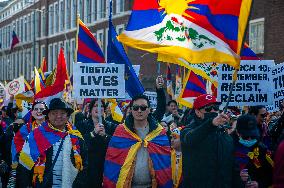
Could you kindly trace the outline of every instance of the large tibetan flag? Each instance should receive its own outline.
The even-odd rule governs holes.
[[[15,46],[20,42],[17,35],[16,34],[14,30],[12,33],[12,39],[11,46],[10,50],[12,51]]]
[[[77,62],[88,63],[105,63],[105,59],[102,51],[99,45],[98,44],[96,39],[91,32],[83,22],[79,19],[78,18],[77,38]]]
[[[48,104],[52,98],[60,98],[63,96],[63,92],[65,88],[65,83],[67,79],[68,81],[67,68],[66,63],[64,55],[63,49],[61,48],[59,53],[57,66],[56,68],[55,79],[54,83],[46,87],[36,94],[35,95],[35,99],[39,100],[43,100]]]
[[[180,95],[176,100],[181,104],[190,108],[192,108],[192,106],[194,99],[200,95],[205,94],[206,94],[206,80],[205,80],[200,76],[191,71],[190,70],[185,81],[184,82],[184,86]]]
[[[226,0],[149,0],[135,0],[133,6],[131,15],[125,32],[119,36],[119,40],[123,43],[129,46],[154,53],[167,54],[174,57],[182,58],[188,62],[195,64],[198,63],[208,63],[212,62],[228,64],[238,68],[240,63],[240,53],[243,40],[250,11],[252,0],[232,0],[229,2]]]
[[[112,23],[111,16],[110,14],[109,22],[108,43],[107,53],[107,57],[108,63],[123,64],[125,65],[125,88],[127,92],[131,98],[137,95],[142,94],[145,92],[144,88],[138,77],[135,72],[133,67],[121,43],[117,40],[117,34]],[[111,2],[110,7],[112,7],[112,3]]]
[[[171,73],[170,66],[171,65],[167,64],[167,74],[166,79],[167,89],[167,93],[172,97],[174,97],[174,95],[172,83],[172,78]]]

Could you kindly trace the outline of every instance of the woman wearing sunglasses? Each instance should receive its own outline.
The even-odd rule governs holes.
[[[235,141],[235,155],[236,161],[239,166],[240,170],[240,175],[244,185],[250,188],[264,188],[272,186],[272,176],[273,162],[271,158],[271,153],[266,147],[260,140],[260,136],[259,131],[257,127],[257,121],[255,117],[251,115],[242,115],[237,119],[236,132],[237,138]]]

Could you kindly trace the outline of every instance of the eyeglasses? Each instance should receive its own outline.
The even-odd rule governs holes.
[[[148,107],[149,106],[144,106],[134,105],[132,108],[132,110],[137,111],[139,110],[139,107],[141,111],[145,111]]]
[[[217,111],[219,110],[219,105],[210,105],[212,106],[207,106],[203,108],[206,112],[211,112],[213,108],[216,112]]]

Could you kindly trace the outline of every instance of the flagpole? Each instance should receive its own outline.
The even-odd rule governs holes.
[[[229,105],[230,99],[232,95],[233,89],[236,83],[237,79],[237,75],[240,68],[240,64],[239,62],[239,66],[236,70],[235,68],[232,78],[232,84],[231,84],[229,93],[228,98],[226,102],[226,104],[223,110],[224,113],[226,113]],[[246,25],[246,26],[242,41],[241,48],[239,54],[240,58],[239,60],[241,63],[241,53],[244,47],[244,44],[248,28],[248,22]],[[252,0],[251,5],[249,12],[249,16],[247,22],[249,21],[251,17],[251,8],[252,10],[254,0]]]

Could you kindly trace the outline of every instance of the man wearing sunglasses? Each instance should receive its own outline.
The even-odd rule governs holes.
[[[121,187],[143,188],[158,187],[172,187],[172,179],[170,170],[171,166],[170,148],[169,141],[167,137],[165,129],[158,123],[150,112],[150,103],[148,98],[144,95],[140,95],[133,98],[131,104],[131,114],[126,117],[125,122],[117,127],[113,136],[110,141],[106,156],[104,175],[104,181],[103,185],[108,188]]]
[[[225,113],[218,114],[220,102],[219,103],[213,95],[205,94],[196,98],[193,104],[194,112],[193,114],[194,118],[181,132],[181,141],[183,160],[183,187],[189,187],[196,188],[200,187],[228,188],[238,187],[241,182],[238,170],[234,170],[233,139],[227,133],[222,126],[229,122],[229,118]]]

